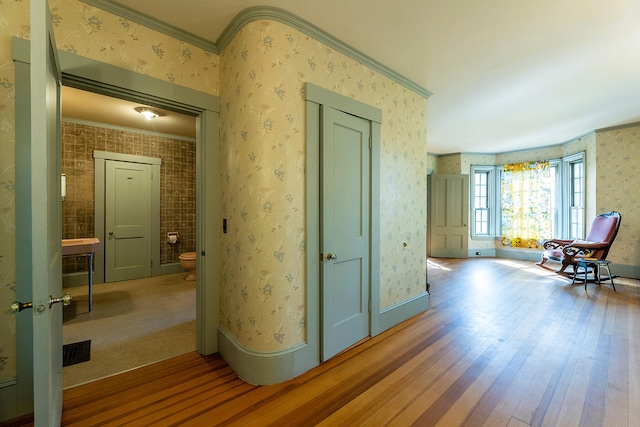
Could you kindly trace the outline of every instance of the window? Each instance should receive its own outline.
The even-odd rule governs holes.
[[[540,238],[536,238],[536,241],[549,239],[555,237],[571,239],[583,238],[585,233],[585,177],[584,152],[563,158],[548,161],[548,177],[545,177],[545,198],[548,204],[545,209],[545,214],[534,214],[536,220],[544,222],[539,228],[545,230]],[[508,190],[513,193],[502,195],[503,185],[502,166],[471,166],[471,200],[472,204],[471,215],[472,237],[481,239],[502,236],[503,230],[502,221],[512,222],[514,215],[513,210],[509,211],[504,209],[512,209],[514,193],[518,193],[517,197],[523,200],[540,197],[524,194],[525,190]],[[531,247],[533,237],[524,237],[530,241],[527,247]],[[530,210],[529,206],[521,210]]]
[[[473,206],[474,212],[474,217],[473,221],[475,233],[477,235],[489,235],[489,217],[488,194],[488,182],[490,171],[476,171],[474,174],[474,202]]]
[[[497,233],[496,223],[499,218],[498,210],[496,207],[496,189],[500,174],[498,169],[494,166],[472,166],[472,208],[471,217],[472,237],[494,237]]]
[[[583,238],[585,234],[584,224],[585,208],[585,183],[584,160],[584,152],[580,154],[563,159],[564,168],[567,179],[567,184],[565,188],[565,194],[567,210],[564,222],[566,225],[566,235],[568,239],[574,239]]]
[[[502,241],[504,246],[531,248],[542,248],[542,244],[553,235],[553,219],[554,213],[551,200],[554,193],[552,189],[555,185],[551,172],[550,161],[536,161],[503,165],[501,188],[502,208]]]

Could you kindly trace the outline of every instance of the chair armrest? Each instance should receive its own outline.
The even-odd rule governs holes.
[[[564,257],[568,258],[573,262],[574,258],[579,255],[586,257],[590,256],[595,250],[605,248],[609,245],[607,243],[599,242],[574,242],[568,245],[563,248]]]
[[[592,250],[593,249],[600,249],[605,248],[610,245],[609,244],[604,242],[588,242],[584,241],[586,242],[573,242],[570,246],[577,248],[584,249]]]
[[[544,249],[561,249],[570,244],[575,240],[552,239],[551,240],[544,242],[543,245]]]

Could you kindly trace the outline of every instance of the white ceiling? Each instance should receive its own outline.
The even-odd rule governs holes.
[[[131,128],[140,129],[152,132],[182,136],[195,139],[196,133],[196,120],[194,116],[190,116],[154,107],[149,107],[163,115],[150,121],[142,117],[134,108],[139,107],[148,107],[146,105],[84,91],[63,85],[61,97],[62,101],[62,117],[70,118]]]
[[[215,43],[228,24],[243,9],[253,6],[271,6],[284,9],[315,25],[433,93],[427,103],[427,150],[439,154],[459,152],[502,152],[561,143],[597,129],[640,121],[640,0],[394,0],[325,0],[319,1],[279,0],[117,0],[115,2]]]

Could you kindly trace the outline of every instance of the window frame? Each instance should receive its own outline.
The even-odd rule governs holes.
[[[471,237],[477,240],[492,240],[496,238],[500,230],[500,223],[501,219],[500,208],[499,185],[501,178],[501,168],[493,165],[471,165],[471,193],[470,209]],[[476,173],[481,173],[486,174],[487,178],[487,214],[488,230],[487,234],[478,234],[476,228],[476,223],[475,219],[476,213],[475,202],[476,177]]]
[[[550,238],[556,237],[565,239],[584,238],[586,231],[585,217],[586,213],[586,156],[584,151],[560,158],[549,160],[550,165],[555,174],[555,191],[553,211],[553,234]],[[470,210],[471,238],[477,240],[487,240],[501,237],[501,178],[502,166],[472,165],[470,181]],[[475,202],[476,172],[487,173],[488,221],[488,234],[477,234],[475,218],[476,213]],[[571,232],[572,222],[572,210],[578,212],[579,226],[576,234],[572,236]],[[582,176],[577,185],[573,172],[576,164],[581,164],[581,170]],[[581,206],[573,206],[572,202],[576,199],[576,194],[581,194],[580,200]]]
[[[562,158],[562,175],[563,177],[561,182],[562,196],[561,202],[564,209],[561,213],[560,222],[561,226],[559,235],[567,239],[583,239],[586,233],[585,225],[586,205],[586,170],[585,153],[581,152],[568,156]],[[572,212],[578,212],[579,223],[575,234],[572,233],[573,229]],[[576,178],[574,175],[575,170],[574,167],[579,164],[581,165],[581,175],[578,185],[576,186]],[[581,194],[579,206],[574,205],[577,194]]]

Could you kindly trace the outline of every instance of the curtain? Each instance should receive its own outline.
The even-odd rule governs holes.
[[[530,248],[542,248],[542,243],[552,237],[552,209],[551,197],[553,184],[548,160],[515,164],[503,165],[502,172],[502,244],[506,246]]]

